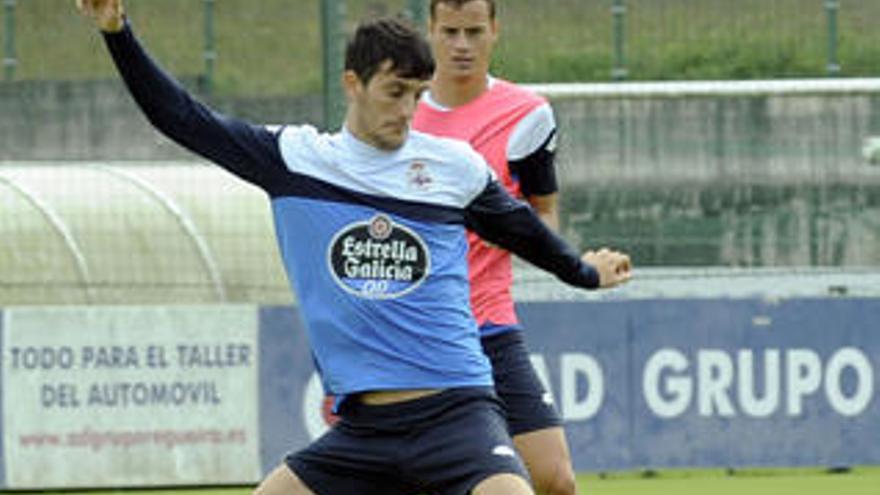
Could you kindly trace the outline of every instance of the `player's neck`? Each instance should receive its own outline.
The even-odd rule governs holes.
[[[465,79],[460,79],[449,76],[444,77],[438,73],[432,81],[430,90],[432,99],[441,106],[448,108],[455,108],[467,104],[481,96],[488,88],[489,80],[487,75],[478,76]]]

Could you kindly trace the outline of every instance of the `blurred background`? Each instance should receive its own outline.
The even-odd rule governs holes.
[[[869,78],[880,71],[880,33],[870,20],[880,17],[880,3],[872,0],[663,0],[507,0],[499,6],[502,34],[493,65],[494,75],[539,86],[555,105],[561,136],[559,164],[564,235],[581,246],[612,245],[632,253],[638,267],[734,268],[767,275],[825,268],[862,276],[880,267],[880,166],[880,83]],[[290,300],[274,247],[266,206],[257,194],[156,134],[144,121],[117,80],[98,34],[67,5],[53,0],[4,0],[0,37],[3,41],[3,81],[0,85],[0,233],[0,304],[179,301],[286,302]],[[428,7],[421,1],[129,0],[127,13],[152,54],[201,98],[225,112],[260,123],[309,123],[331,131],[339,126],[342,106],[337,80],[344,40],[359,18],[401,13],[424,25]],[[690,276],[713,277],[708,270],[689,270]]]

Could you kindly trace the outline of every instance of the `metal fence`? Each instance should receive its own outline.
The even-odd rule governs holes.
[[[546,0],[537,5],[526,0],[499,1],[499,12],[505,30],[500,51],[511,59],[499,64],[517,74],[537,75],[528,68],[539,69],[548,63],[515,56],[524,44],[547,45],[546,57],[552,61],[562,51],[580,52],[579,64],[593,56],[600,58],[607,67],[599,72],[585,71],[580,80],[651,79],[657,71],[655,63],[696,61],[714,50],[731,51],[730,65],[743,62],[736,58],[750,47],[761,46],[768,59],[757,64],[776,64],[784,76],[805,77],[848,75],[868,75],[864,66],[873,39],[871,21],[880,13],[880,6],[870,0],[742,0],[735,2],[710,0]],[[426,21],[428,0],[314,0],[294,3],[275,0],[258,1],[264,18],[253,11],[253,2],[204,0],[129,0],[130,9],[162,21],[169,11],[181,12],[181,18],[201,17],[203,29],[188,34],[178,50],[196,51],[199,67],[187,69],[202,74],[204,92],[213,89],[219,61],[234,56],[234,51],[224,51],[222,39],[232,28],[244,31],[283,29],[283,19],[273,19],[277,11],[295,12],[300,22],[287,25],[321,27],[324,58],[324,72],[338,68],[341,52],[341,41],[352,17],[373,13],[404,13],[422,24]],[[2,29],[4,80],[66,76],[49,68],[39,68],[41,51],[66,43],[70,28],[51,29],[73,15],[70,7],[60,9],[53,0],[4,0]],[[693,79],[684,66],[683,79]]]

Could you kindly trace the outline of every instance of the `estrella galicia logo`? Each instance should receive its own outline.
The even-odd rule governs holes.
[[[347,225],[331,241],[328,252],[328,261],[330,269],[337,283],[346,291],[360,297],[372,299],[388,299],[402,296],[418,287],[425,279],[430,270],[430,262],[428,250],[424,242],[415,232],[400,224],[395,224],[388,216],[380,214],[375,216],[367,222],[358,222]]]

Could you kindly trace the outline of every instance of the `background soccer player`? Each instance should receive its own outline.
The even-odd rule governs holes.
[[[437,66],[429,91],[424,96],[414,118],[413,128],[424,132],[466,140],[486,159],[503,185],[511,194],[525,198],[548,226],[558,229],[557,190],[554,162],[556,135],[555,119],[549,103],[539,96],[509,82],[492,77],[488,74],[492,51],[498,37],[495,0],[430,0],[429,38]],[[563,495],[576,493],[576,482],[561,421],[530,363],[511,295],[512,273],[510,253],[489,244],[471,233],[469,237],[469,261],[472,307],[480,326],[483,346],[492,363],[496,390],[506,410],[510,430],[539,492]]]
[[[278,243],[288,276],[298,296],[308,338],[325,388],[338,398],[340,420],[329,432],[304,449],[288,456],[257,488],[258,494],[433,494],[526,495],[532,493],[525,468],[517,456],[492,389],[491,367],[481,348],[468,297],[465,225],[578,287],[616,286],[631,277],[628,256],[607,250],[578,257],[527,208],[512,199],[494,179],[484,160],[464,143],[410,131],[411,117],[434,68],[429,46],[416,31],[390,18],[360,25],[347,49],[344,84],[348,105],[343,131],[324,135],[307,125],[267,128],[220,115],[194,99],[147,55],[123,16],[121,0],[77,0],[82,11],[94,19],[132,96],[153,125],[173,140],[266,191],[271,201]]]

